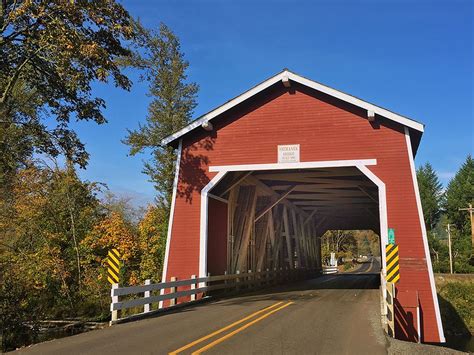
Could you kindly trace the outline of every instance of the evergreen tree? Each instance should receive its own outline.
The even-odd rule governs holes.
[[[453,246],[454,268],[456,272],[466,273],[474,271],[473,263],[474,259],[472,257],[473,251],[471,239],[470,215],[464,211],[459,211],[459,208],[463,208],[474,201],[474,159],[469,155],[464,163],[458,171],[453,179],[449,183],[446,192],[446,198],[445,207],[448,220],[453,224],[454,229],[452,234]]]
[[[440,217],[441,207],[443,196],[442,189],[442,185],[439,180],[437,175],[430,163],[426,163],[425,165],[418,168],[417,171],[417,178],[420,192],[420,196],[423,210],[425,223],[428,230],[431,230],[436,224]]]
[[[453,179],[449,183],[446,192],[446,200],[444,205],[449,219],[463,235],[471,235],[471,230],[469,214],[464,211],[459,211],[459,208],[463,208],[467,207],[469,203],[474,203],[474,160],[470,154],[465,161]]]
[[[186,72],[189,65],[181,51],[179,39],[166,25],[161,24],[159,32],[146,30],[137,24],[142,34],[140,38],[145,42],[140,44],[145,49],[145,53],[135,53],[129,64],[144,69],[143,79],[149,81],[149,95],[153,98],[148,108],[148,113],[145,124],[139,126],[138,130],[130,130],[124,142],[130,146],[130,154],[134,155],[151,149],[152,158],[145,163],[144,172],[149,176],[157,191],[157,201],[159,206],[165,209],[168,216],[173,184],[175,155],[173,147],[161,147],[161,140],[171,134],[177,131],[189,123],[196,104],[196,98],[198,87],[195,83],[187,83],[187,76]]]

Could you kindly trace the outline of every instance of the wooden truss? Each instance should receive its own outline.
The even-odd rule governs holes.
[[[248,172],[235,174],[229,181],[213,190],[213,194],[228,201],[228,274],[250,270],[255,272],[267,269],[306,267],[310,268],[321,267],[320,246],[320,237],[327,229],[336,229],[335,225],[343,220],[345,226],[353,221],[358,229],[362,225],[369,229],[376,229],[378,224],[378,194],[375,185],[355,168],[334,168],[283,172]]]

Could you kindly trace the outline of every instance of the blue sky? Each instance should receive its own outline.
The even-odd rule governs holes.
[[[186,59],[190,62],[189,79],[199,84],[200,88],[195,117],[219,105],[286,67],[295,72],[424,123],[426,128],[416,159],[416,165],[431,162],[443,183],[448,182],[468,154],[474,152],[473,69],[473,34],[474,2],[470,0],[418,1],[349,0],[345,1],[169,1],[121,1],[131,14],[140,18],[145,26],[157,28],[163,21],[179,36]],[[143,205],[153,200],[154,188],[141,171],[146,155],[127,157],[128,148],[121,143],[128,129],[133,129],[146,118],[148,100],[146,83],[139,83],[134,72],[129,73],[135,84],[130,92],[125,92],[106,85],[97,85],[94,92],[107,101],[106,115],[109,121],[108,125],[98,126],[91,123],[79,123],[74,125],[91,156],[88,168],[80,173],[83,178],[106,183],[114,193],[133,198],[134,204]]]

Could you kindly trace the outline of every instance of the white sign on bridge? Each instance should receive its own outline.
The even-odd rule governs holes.
[[[295,163],[300,162],[300,146],[299,144],[295,144],[293,145],[278,145],[278,163]]]

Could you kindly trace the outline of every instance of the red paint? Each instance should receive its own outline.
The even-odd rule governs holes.
[[[223,275],[227,269],[227,204],[223,202],[210,198],[208,210],[209,216],[208,241],[208,272],[212,275]]]
[[[403,126],[378,116],[374,125],[366,120],[366,111],[299,85],[293,85],[289,93],[280,83],[213,120],[214,131],[209,132],[199,129],[183,138],[183,149],[181,159],[178,193],[176,200],[167,277],[176,276],[181,279],[198,273],[200,224],[200,191],[215,174],[208,171],[208,166],[277,163],[277,144],[300,144],[301,162],[310,161],[377,159],[377,165],[368,167],[386,184],[388,219],[388,227],[396,229],[396,240],[399,247],[401,280],[397,286],[399,291],[417,291],[423,314],[423,336],[425,342],[438,342],[439,338],[420,225],[404,130]]]

